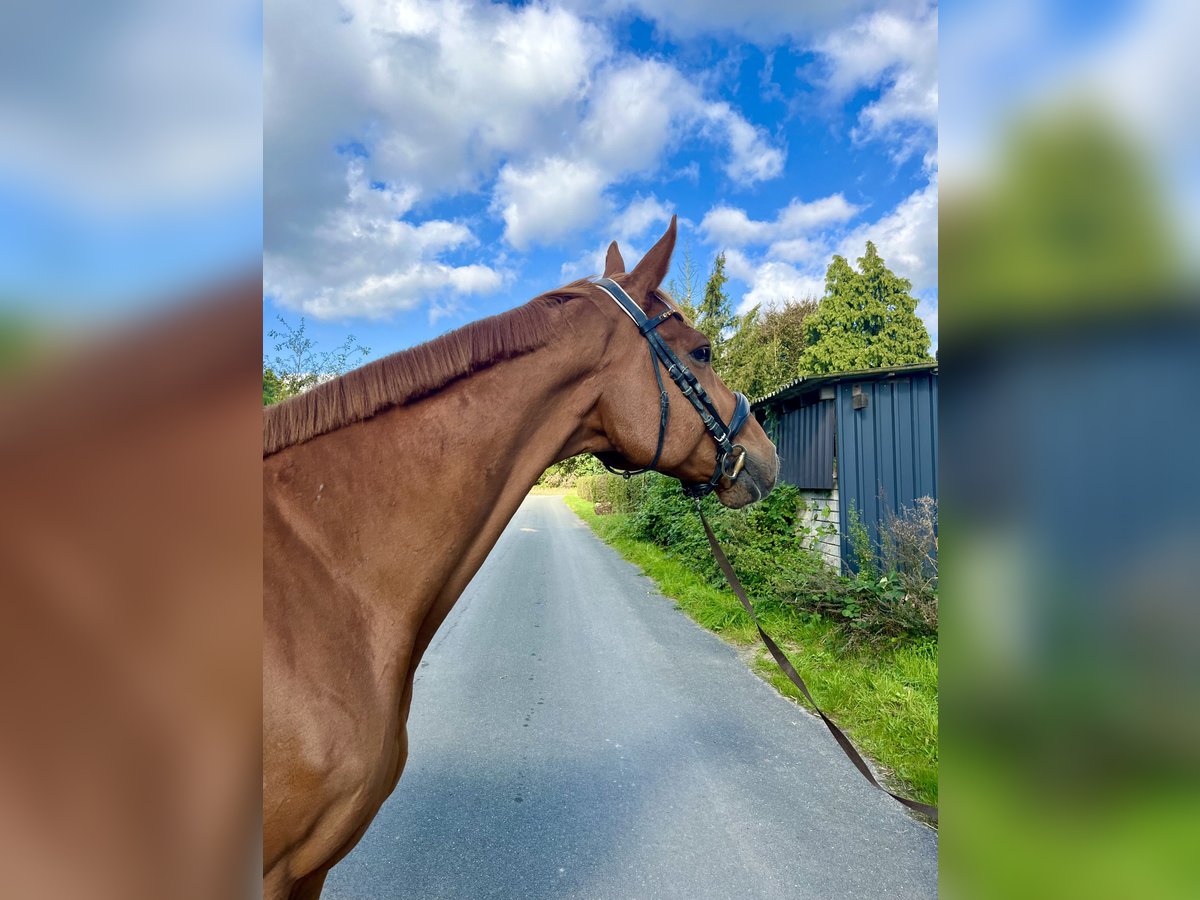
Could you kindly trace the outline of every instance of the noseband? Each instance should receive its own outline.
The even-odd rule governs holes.
[[[746,452],[744,446],[732,442],[749,417],[750,407],[747,398],[741,393],[735,393],[736,403],[730,424],[725,425],[715,405],[696,377],[667,344],[657,332],[658,326],[677,313],[673,308],[653,318],[647,317],[636,302],[613,280],[605,278],[595,284],[612,298],[634,322],[647,341],[654,371],[660,392],[660,427],[655,454],[648,466],[633,470],[619,470],[600,460],[607,470],[627,478],[654,469],[658,464],[663,447],[669,414],[669,400],[660,371],[660,364],[697,411],[705,428],[717,446],[716,466],[710,481],[683,485],[687,496],[700,498],[714,491],[723,477],[735,482],[744,465]]]

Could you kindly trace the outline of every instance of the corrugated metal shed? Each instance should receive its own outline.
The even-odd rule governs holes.
[[[938,466],[937,417],[938,381],[935,369],[921,373],[911,373],[897,377],[838,383],[836,403],[839,489],[842,499],[841,527],[843,559],[849,559],[849,509],[856,508],[874,543],[879,542],[879,528],[890,510],[894,514],[923,496],[938,498],[937,470]]]
[[[833,489],[834,478],[835,402],[829,399],[794,408],[767,426],[782,461],[781,475],[784,481],[804,489]]]
[[[891,512],[898,512],[925,495],[937,499],[938,446],[937,439],[938,364],[932,363],[803,377],[752,403],[753,409],[776,442],[783,461],[781,479],[803,489],[830,490],[836,485],[840,499],[839,520],[843,560],[850,559],[849,538],[850,511],[855,508],[874,542],[878,543],[880,526]]]

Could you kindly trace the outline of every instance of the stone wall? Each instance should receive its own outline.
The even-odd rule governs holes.
[[[800,490],[800,496],[805,508],[801,511],[798,521],[799,527],[809,529],[804,543],[810,548],[819,552],[828,565],[840,571],[841,565],[841,547],[839,521],[840,511],[836,479],[832,490]]]

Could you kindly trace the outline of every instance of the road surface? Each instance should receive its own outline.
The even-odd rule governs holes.
[[[937,835],[863,781],[820,723],[753,675],[731,647],[694,624],[574,515],[557,496],[530,496],[436,637],[417,674],[410,725],[410,756],[403,778],[360,843],[329,875],[325,898],[594,898],[600,900],[671,898],[928,898],[936,895]]]

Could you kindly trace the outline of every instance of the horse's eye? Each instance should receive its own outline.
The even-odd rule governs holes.
[[[708,345],[704,345],[692,351],[691,355],[693,359],[700,363],[709,363],[711,360],[711,347]]]

